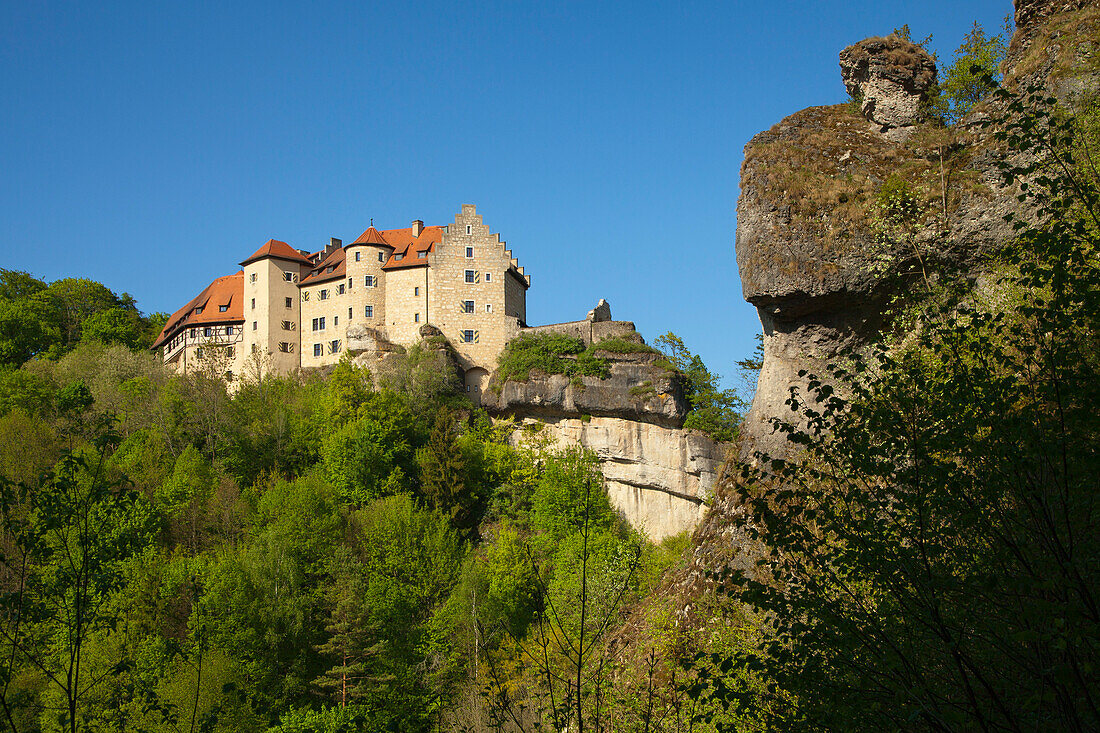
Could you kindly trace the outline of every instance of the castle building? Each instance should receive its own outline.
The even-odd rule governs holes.
[[[378,230],[372,225],[349,245],[334,237],[324,249],[309,253],[272,238],[244,261],[238,273],[218,278],[171,316],[152,348],[160,353],[165,363],[182,372],[213,371],[234,382],[248,369],[285,374],[300,368],[320,367],[336,363],[348,345],[348,330],[368,328],[395,344],[412,345],[420,340],[420,328],[427,323],[441,330],[455,348],[470,392],[481,392],[505,343],[526,327],[526,293],[531,281],[498,234],[492,234],[473,205],[463,205],[452,225],[426,226],[418,219],[405,229]]]

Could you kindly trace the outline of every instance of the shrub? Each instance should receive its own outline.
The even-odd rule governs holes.
[[[609,377],[610,371],[607,361],[594,355],[594,348],[586,348],[582,339],[554,333],[539,333],[519,336],[508,343],[498,360],[498,373],[500,380],[527,381],[533,369],[548,374],[561,374],[573,377],[588,376]]]

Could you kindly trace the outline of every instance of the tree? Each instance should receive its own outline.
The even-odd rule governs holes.
[[[808,396],[793,391],[789,405],[806,416],[808,430],[779,425],[806,454],[789,462],[758,456],[767,472],[744,466],[737,492],[753,517],[763,557],[753,570],[735,576],[739,598],[763,612],[771,642],[737,661],[762,669],[776,684],[764,693],[739,690],[729,699],[767,711],[779,691],[798,701],[796,713],[767,718],[770,729],[1091,730],[1100,725],[1100,596],[1100,417],[1095,409],[1100,393],[1100,188],[1076,158],[1077,119],[1039,89],[1015,96],[1000,90],[1008,115],[997,122],[996,137],[1024,164],[1002,163],[1002,173],[1035,214],[1030,222],[1011,217],[1019,237],[1001,256],[1006,266],[994,299],[977,292],[911,304],[905,321],[917,328],[831,369],[830,381],[810,377]]]
[[[153,541],[152,516],[123,481],[109,477],[106,458],[118,439],[108,421],[97,434],[93,451],[65,453],[45,480],[33,486],[0,478],[0,521],[5,542],[0,558],[0,652],[0,707],[8,725],[14,731],[21,698],[13,686],[20,671],[32,668],[62,702],[57,720],[63,729],[76,733],[96,717],[96,710],[84,710],[83,703],[108,676],[123,669],[128,661],[124,657],[105,667],[91,665],[89,648],[116,632],[116,620],[111,600],[124,586],[123,563]]]
[[[1005,19],[1003,33],[987,37],[981,25],[976,21],[955,53],[951,64],[944,69],[932,105],[932,112],[949,124],[955,124],[969,113],[975,105],[996,90],[1001,77],[1000,67],[1007,53],[1007,44],[1012,35],[1011,16]]]
[[[671,365],[684,376],[684,391],[691,408],[684,424],[684,428],[700,430],[718,441],[730,441],[736,436],[741,419],[741,413],[747,406],[734,389],[719,389],[719,376],[710,372],[699,356],[689,351],[680,337],[670,332],[655,339],[654,345],[663,352]]]

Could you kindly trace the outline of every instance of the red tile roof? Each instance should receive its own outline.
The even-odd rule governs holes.
[[[314,264],[304,256],[285,242],[273,239],[269,239],[265,244],[248,258],[239,264],[243,266],[265,257],[274,257],[310,265]]]
[[[345,277],[346,269],[346,257],[344,248],[337,248],[311,270],[309,274],[300,281],[303,286],[337,279]]]
[[[242,323],[244,319],[243,294],[243,270],[234,274],[217,278],[186,305],[171,315],[152,347],[158,348],[182,329],[198,325]],[[227,311],[221,311],[221,306],[227,306]]]
[[[372,224],[362,235],[352,243],[352,245],[369,244],[392,246],[387,242],[379,231]]]
[[[423,228],[419,235],[414,237],[412,228],[385,230],[381,233],[387,243],[395,249],[381,269],[385,270],[394,270],[427,265],[427,257],[420,257],[419,254],[434,251],[434,246],[441,241],[444,230],[443,226],[429,226]]]

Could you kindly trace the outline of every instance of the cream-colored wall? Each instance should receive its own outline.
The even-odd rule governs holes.
[[[386,326],[385,315],[386,311],[385,296],[385,275],[381,268],[383,263],[379,261],[379,252],[387,259],[391,249],[382,246],[360,245],[352,245],[346,248],[346,267],[347,275],[352,281],[352,286],[349,290],[347,306],[352,308],[352,316],[346,325],[341,318],[342,331],[353,325],[365,325],[383,332]],[[364,286],[365,278],[369,275],[374,278],[376,285],[369,288]],[[369,319],[365,315],[365,305],[372,305],[373,315]],[[355,262],[356,252],[361,254],[361,261]],[[343,313],[347,314],[346,306]]]
[[[269,257],[247,264],[244,269],[244,337],[246,355],[256,354],[263,371],[286,374],[299,367],[301,346],[299,327],[300,317],[298,282],[303,273],[304,266],[297,263]],[[280,343],[289,343],[289,351],[285,352],[280,349]],[[288,271],[295,279],[288,282],[283,275]],[[286,298],[290,298],[291,308],[286,307]],[[287,321],[292,328],[287,329],[282,326]]]
[[[434,322],[436,302],[429,292],[429,267],[417,267],[401,270],[391,270],[384,273],[385,283],[385,330],[387,338],[395,343],[406,345],[416,344],[419,340],[419,329],[422,324]],[[415,320],[415,314],[419,314],[419,321]]]
[[[338,362],[343,352],[346,343],[345,334],[347,326],[347,309],[352,298],[347,288],[347,277],[306,285],[300,289],[301,317],[301,364],[302,368],[323,366]],[[325,317],[325,330],[312,331],[312,319]],[[314,344],[322,344],[322,356],[314,357]],[[328,290],[328,299],[322,300],[320,296],[322,290]],[[333,351],[331,345],[334,340],[339,342],[337,351]],[[344,294],[339,293],[340,285],[344,285]]]

